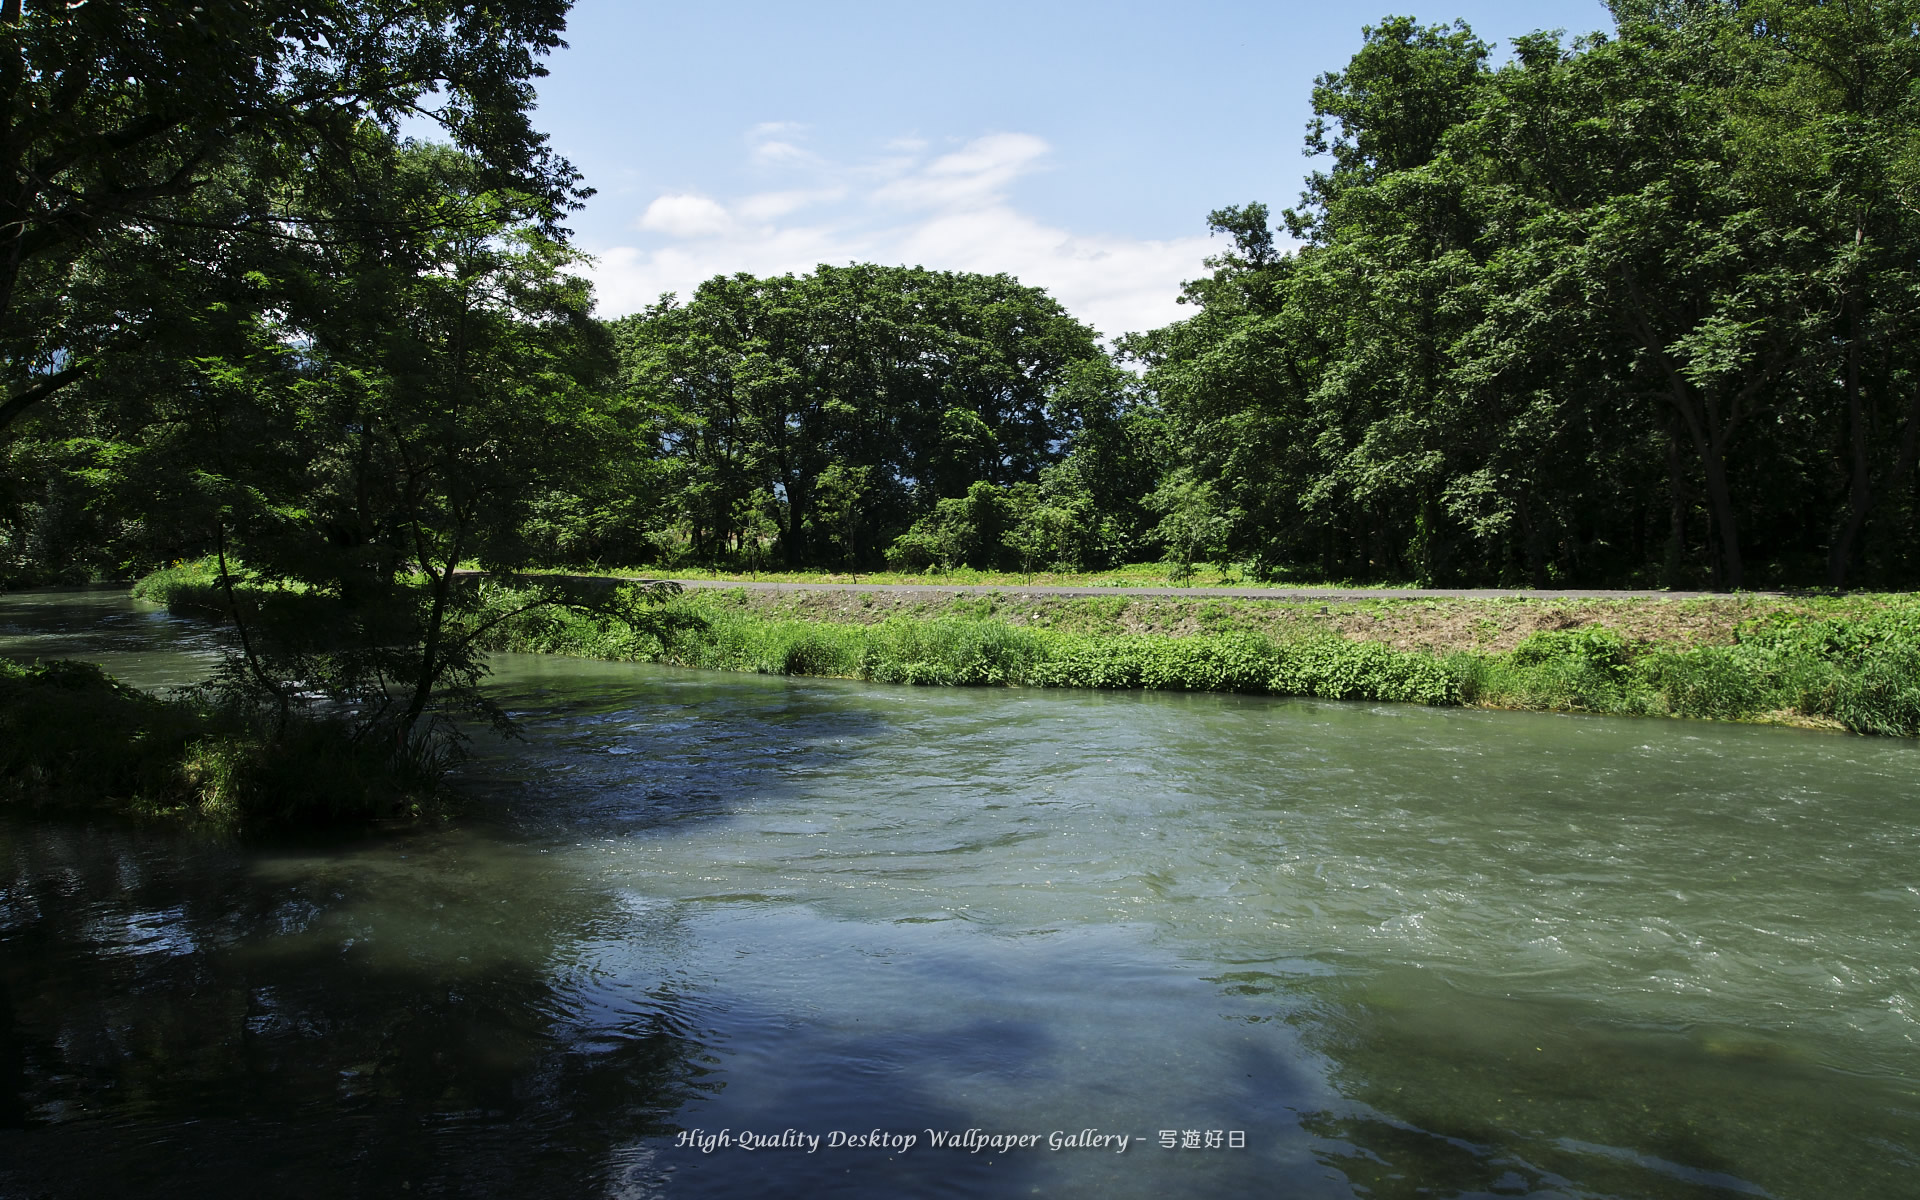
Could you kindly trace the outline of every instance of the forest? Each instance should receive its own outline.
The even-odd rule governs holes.
[[[117,577],[222,551],[265,573],[344,591],[430,563],[876,568],[1104,566],[1159,558],[1244,563],[1255,578],[1464,586],[1903,587],[1915,581],[1920,309],[1920,47],[1912,5],[1779,3],[1620,3],[1613,34],[1517,36],[1508,60],[1466,26],[1381,20],[1349,63],[1315,81],[1305,192],[1278,215],[1258,200],[1207,215],[1223,245],[1185,288],[1186,321],[1102,338],[1041,291],[1010,278],[858,263],[776,278],[722,277],[621,320],[598,320],[563,221],[590,191],[528,124],[538,49],[559,39],[561,4],[508,4],[492,30],[446,25],[425,5],[414,27],[381,31],[397,73],[370,85],[318,5],[285,4],[277,27],[240,4],[184,11],[29,8],[12,67],[10,252],[0,300],[7,384],[0,550],[9,579]],[[398,121],[438,95],[447,144],[402,139]]]
[[[592,192],[531,124],[535,83],[565,27],[563,0],[406,4],[22,5],[4,6],[0,226],[0,575],[11,585],[134,578],[176,563],[206,562],[241,643],[225,684],[284,720],[307,694],[330,695],[405,742],[437,696],[469,697],[488,630],[518,612],[487,612],[470,581],[540,568],[1093,569],[1159,559],[1181,578],[1209,561],[1261,580],[1470,586],[1904,588],[1920,580],[1920,338],[1920,5],[1622,1],[1608,34],[1524,33],[1504,53],[1467,27],[1389,18],[1367,27],[1358,54],[1314,82],[1305,191],[1279,214],[1257,199],[1207,214],[1220,246],[1183,290],[1190,317],[1152,331],[1096,331],[1018,279],[901,266],[825,263],[807,275],[721,277],[617,320],[600,317],[565,223]],[[586,603],[543,592],[528,605]]]

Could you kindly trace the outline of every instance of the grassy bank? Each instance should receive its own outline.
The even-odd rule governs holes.
[[[1061,597],[1014,590],[986,595],[799,590],[775,593],[739,589],[696,589],[673,601],[658,633],[559,609],[538,610],[500,626],[493,648],[776,674],[827,676],[919,685],[1155,688],[1776,723],[1897,736],[1920,736],[1920,598],[1904,595],[1781,597],[1725,596],[1682,599],[1385,598],[1350,602],[1143,596]],[[143,579],[135,593],[181,611],[204,612],[216,602],[205,568],[185,567]],[[521,599],[513,590],[488,593],[503,612]]]
[[[1791,600],[1735,598],[1671,601],[1402,600],[1338,605],[1250,600],[974,596],[942,598],[864,593],[804,593],[774,596],[739,589],[693,592],[677,601],[678,629],[655,636],[564,612],[539,613],[502,629],[498,648],[765,673],[855,678],[885,683],[1203,690],[1537,710],[1770,722],[1900,736],[1920,736],[1920,602],[1901,596]]]
[[[341,725],[309,718],[270,732],[245,715],[191,692],[161,697],[120,684],[91,663],[59,661],[24,665],[0,658],[0,802],[68,811],[94,809],[191,822],[237,833],[359,824],[377,818],[418,814],[435,799],[434,764],[407,762],[382,748],[356,744]]]

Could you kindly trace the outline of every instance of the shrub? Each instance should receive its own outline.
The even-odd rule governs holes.
[[[254,723],[252,715],[216,705],[192,693],[162,698],[122,685],[89,662],[50,662],[24,667],[0,659],[0,799],[46,806],[114,807],[141,813],[186,815],[237,832],[347,823],[416,811],[434,795],[443,766],[425,743],[397,748],[356,743],[342,724],[300,719],[270,733]]]
[[[1602,626],[1590,625],[1568,630],[1540,630],[1530,635],[1510,652],[1513,662],[1521,666],[1538,666],[1550,663],[1569,661],[1623,676],[1631,660],[1631,648],[1618,633]]]
[[[1920,653],[1907,646],[1880,646],[1865,652],[1859,671],[1845,677],[1833,690],[1830,715],[1855,732],[1899,736],[1920,736]]]

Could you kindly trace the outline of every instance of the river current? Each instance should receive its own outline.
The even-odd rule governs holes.
[[[1884,1197],[1913,1194],[1920,1166],[1920,746],[1776,728],[1178,694],[896,687],[500,655],[489,685],[525,736],[477,739],[458,782],[472,810],[450,825],[322,845],[243,845],[145,827],[0,816],[0,1197],[130,1195],[681,1197],[820,1195]],[[147,687],[198,678],[216,653],[208,631],[107,592],[0,596],[0,654],[90,658]]]

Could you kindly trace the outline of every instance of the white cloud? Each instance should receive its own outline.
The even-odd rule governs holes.
[[[709,198],[692,194],[670,194],[660,196],[650,203],[637,224],[642,229],[680,238],[715,236],[729,232],[733,227],[732,219],[723,206]]]
[[[747,137],[752,161],[764,167],[816,166],[822,160],[798,144],[806,130],[806,126],[792,122],[764,122],[749,130]]]
[[[808,272],[820,263],[881,262],[1014,276],[1053,294],[1077,317],[1108,335],[1163,325],[1191,313],[1174,303],[1181,281],[1199,274],[1210,245],[1204,235],[1155,240],[1056,228],[1019,209],[1009,194],[1017,179],[1042,167],[1051,148],[1029,133],[1002,133],[981,137],[929,160],[925,143],[905,138],[888,144],[888,156],[850,165],[830,164],[793,143],[803,130],[789,123],[769,123],[748,132],[749,157],[761,169],[802,170],[804,186],[751,193],[727,203],[693,193],[664,194],[649,204],[637,223],[650,244],[605,248],[592,271],[603,313],[631,313],[670,291],[687,297],[705,278],[744,271],[758,275]]]
[[[792,143],[778,140],[755,143],[752,152],[755,160],[764,165],[792,165],[813,164],[819,160],[810,152]]]
[[[911,208],[962,209],[997,202],[1015,178],[1029,170],[1045,155],[1049,147],[1039,138],[1023,134],[1000,134],[976,139],[961,150],[936,159],[923,169],[884,185],[874,194],[877,202]]]
[[[842,186],[818,189],[800,189],[759,193],[747,197],[736,205],[736,211],[746,220],[758,222],[770,221],[803,209],[837,201],[845,196],[846,190]]]

